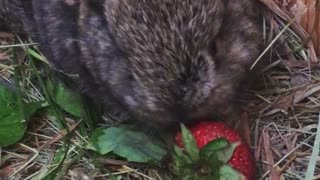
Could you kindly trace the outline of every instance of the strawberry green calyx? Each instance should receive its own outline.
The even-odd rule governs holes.
[[[221,180],[225,179],[228,180],[238,180],[245,179],[243,175],[228,164],[233,155],[235,150],[240,144],[240,142],[235,142],[231,143],[225,138],[218,138],[209,142],[200,149],[197,145],[196,139],[190,131],[183,125],[181,125],[181,140],[183,144],[183,149],[175,145],[172,160],[171,168],[174,174],[179,178],[185,180],[191,179],[196,180],[206,180],[204,179]]]

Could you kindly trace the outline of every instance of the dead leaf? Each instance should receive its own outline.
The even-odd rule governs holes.
[[[320,18],[320,3],[315,0],[291,0],[288,4],[288,1],[286,4],[284,0],[280,0],[282,1],[278,1],[278,3],[282,8],[287,10],[287,11],[292,17],[295,16],[297,21],[299,24],[308,35],[313,43],[315,51],[315,52],[319,57],[320,55],[320,22],[319,24]]]
[[[274,108],[278,108],[280,109],[286,113],[287,113],[287,112],[292,105],[293,103],[293,99],[294,95],[292,94],[289,95],[280,97],[274,104],[273,106]]]
[[[306,69],[310,67],[311,65],[312,69],[314,67],[316,67],[320,65],[317,63],[310,62],[304,61],[288,60],[286,60],[282,59],[281,61],[284,65],[286,67],[291,69],[295,68],[300,69]]]
[[[293,104],[296,104],[300,102],[306,98],[310,96],[319,91],[320,91],[320,86],[318,85],[314,86],[314,85],[312,86],[310,88],[310,86],[296,92],[294,96]]]
[[[44,145],[49,145],[54,143],[58,141],[66,135],[67,135],[67,130],[63,129],[65,130],[61,130],[60,133],[49,142],[46,144]],[[72,125],[69,129],[69,131],[72,131],[82,122],[80,121]]]
[[[260,0],[260,1],[267,6],[274,14],[278,16],[283,20],[284,20],[286,24],[289,22],[291,22],[293,18],[293,16],[285,6],[281,6],[281,4],[277,3],[276,0]],[[290,28],[303,40],[307,40],[309,37],[309,35],[305,30],[296,19],[291,25]],[[306,42],[306,46],[308,49],[310,54],[309,55],[311,61],[314,62],[318,62],[318,60],[315,49],[314,44],[312,41],[308,41]]]
[[[0,60],[8,60],[9,58],[9,56],[4,53],[1,53],[0,51]]]
[[[1,178],[6,179],[11,174],[15,171],[15,167],[12,165],[10,165],[6,167],[2,167],[0,170],[0,179],[3,179]]]
[[[301,87],[303,85],[308,85],[306,84],[310,83],[310,79],[304,75],[302,74],[297,74],[293,76],[290,81],[290,85],[293,87],[299,87],[299,86]]]
[[[248,113],[246,112],[244,112],[241,117],[241,122],[242,128],[241,128],[243,132],[243,136],[244,140],[247,144],[251,145],[251,135],[250,137],[251,131],[250,132],[249,122]]]
[[[280,178],[279,174],[273,166],[275,164],[274,159],[273,153],[271,149],[270,141],[270,137],[268,131],[268,127],[266,127],[263,131],[263,144],[266,160],[270,166],[269,167],[270,175],[270,179],[275,180],[280,180]]]
[[[15,37],[13,33],[4,32],[0,32],[0,37],[3,38],[14,38]]]
[[[261,153],[262,149],[261,151],[263,140],[263,136],[261,135],[258,142],[257,148],[254,154],[256,160],[259,160],[260,159],[260,155],[263,153]],[[261,158],[262,160],[264,159],[262,158]]]
[[[317,4],[317,0],[300,0],[296,2],[298,6],[303,3],[305,5],[306,9],[306,10],[303,15],[299,22],[304,29],[308,32],[314,45],[315,45],[315,50],[319,58],[320,56],[320,22],[319,24],[320,18],[320,5],[319,1]]]
[[[301,19],[307,11],[307,7],[305,3],[306,2],[304,2],[300,0],[298,2],[297,0],[294,4],[293,2],[291,8],[290,6],[290,11],[295,15],[298,22],[301,22]]]

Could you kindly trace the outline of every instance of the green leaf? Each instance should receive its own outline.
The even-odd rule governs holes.
[[[61,108],[72,115],[76,117],[83,117],[85,112],[82,99],[80,95],[66,87],[63,83],[60,82],[54,85],[48,83],[48,88],[51,92],[52,93],[53,101],[58,104]]]
[[[227,163],[231,158],[234,152],[234,151],[236,148],[240,143],[241,142],[238,142],[234,143],[229,144],[229,146],[225,147],[227,148],[221,149],[216,151],[217,156],[219,159],[221,161],[225,163]]]
[[[244,176],[230,166],[226,164],[220,167],[220,180],[240,180],[245,179]]]
[[[120,126],[107,128],[99,128],[94,131],[87,148],[96,151],[101,154],[106,154],[112,152],[117,155],[125,158],[129,161],[144,163],[153,163],[157,164],[163,159],[167,152],[164,148],[163,144],[159,140],[140,131],[131,127],[124,125]]]
[[[22,103],[22,105],[18,107],[18,99],[16,93],[0,85],[0,147],[2,147],[14,144],[22,138],[25,132],[26,128],[26,124],[30,117],[41,108],[46,105],[42,102]]]
[[[215,154],[215,151],[223,149],[229,146],[230,143],[226,140],[228,139],[223,138],[219,138],[217,139],[216,139],[210,142],[206,145],[200,150],[200,154],[201,158],[209,158],[214,152]]]
[[[183,145],[184,143],[184,148],[186,152],[189,156],[192,161],[198,161],[200,159],[199,154],[199,148],[197,146],[196,141],[194,137],[191,133],[185,126],[186,125],[181,124],[182,139]]]
[[[33,50],[34,49],[28,48],[27,51],[28,54],[41,61],[47,64],[49,64],[45,57]]]

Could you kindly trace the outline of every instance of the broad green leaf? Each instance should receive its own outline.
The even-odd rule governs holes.
[[[12,114],[9,115],[4,117],[5,116],[0,117],[1,118],[0,123],[0,147],[3,147],[14,144],[15,143],[22,138],[24,134],[26,129],[26,125],[25,121],[19,119],[20,115],[19,117],[18,112],[13,112],[12,110]]]
[[[0,85],[0,147],[2,147],[14,144],[22,138],[25,132],[26,128],[26,124],[29,119],[34,113],[45,105],[43,102],[22,103],[21,107],[22,109],[18,105],[18,99],[14,91],[10,91],[10,90]]]
[[[53,98],[54,102],[58,104],[61,108],[72,115],[76,117],[83,117],[84,113],[85,113],[82,99],[80,95],[67,88],[65,85],[60,82],[55,85],[55,86],[51,84],[48,84],[48,86],[51,91]]]
[[[106,154],[112,152],[117,155],[125,158],[129,161],[144,163],[159,163],[159,161],[163,159],[167,152],[164,148],[161,142],[155,138],[144,133],[138,130],[125,125],[107,128],[99,128],[94,131],[92,136],[86,148],[96,151],[101,154]]]
[[[192,161],[194,161],[194,162],[199,160],[199,148],[197,146],[196,141],[194,137],[191,133],[185,126],[186,125],[181,124],[182,140],[184,147],[184,148],[186,152],[189,156]]]
[[[240,143],[241,142],[238,142],[234,143],[228,144],[230,145],[226,147],[226,148],[218,150],[219,151],[216,151],[217,156],[219,160],[225,163],[227,163],[231,158],[236,148]]]
[[[218,150],[223,149],[229,146],[229,141],[228,143],[227,139],[223,138],[220,138],[216,139],[210,142],[206,145],[200,150],[200,154],[201,158],[208,158],[214,153]]]
[[[243,175],[231,167],[232,166],[226,165],[224,165],[220,167],[220,180],[241,180],[245,179]]]

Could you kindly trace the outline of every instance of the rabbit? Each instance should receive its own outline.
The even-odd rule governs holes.
[[[180,123],[191,123],[204,119],[213,119],[217,117],[231,117],[237,110],[237,99],[241,95],[241,91],[252,76],[251,66],[261,53],[263,45],[261,18],[257,10],[260,4],[254,0],[81,0],[0,0],[0,15],[5,14],[13,19],[19,19],[26,32],[35,42],[39,43],[39,48],[50,62],[62,80],[97,104],[102,104],[107,112],[121,119],[131,119],[141,121],[153,125],[168,126],[176,125]]]

